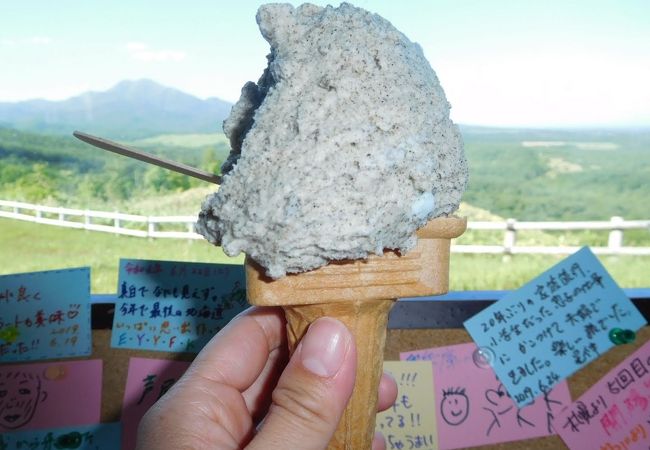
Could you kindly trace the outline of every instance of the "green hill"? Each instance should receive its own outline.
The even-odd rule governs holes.
[[[650,219],[650,134],[647,130],[629,131],[576,131],[504,130],[464,127],[462,131],[470,167],[470,182],[460,213],[473,220],[500,220],[511,217],[521,220],[607,220],[615,214],[630,219]],[[154,215],[195,215],[204,197],[216,188],[212,185],[93,148],[68,136],[50,136],[0,128],[0,198],[67,206]],[[93,267],[93,292],[114,292],[119,257],[128,257],[198,261],[227,261],[221,252],[203,241],[151,240],[76,230],[0,219],[0,274],[88,265]],[[499,255],[454,255],[451,261],[451,289],[510,289],[518,287],[556,262],[559,257],[540,255],[504,258]],[[222,134],[163,134],[126,142],[135,147],[215,172],[228,151],[228,143]],[[647,287],[650,262],[649,257],[607,257],[600,258],[622,287]],[[523,245],[555,245],[559,242],[570,245],[606,245],[608,232],[543,233],[530,231],[518,233],[518,242]],[[504,238],[501,232],[468,232],[458,240],[459,244],[496,244]],[[650,229],[625,232],[625,244],[650,246]]]
[[[130,205],[144,199],[182,192],[193,188],[206,187],[206,183],[198,180],[95,148],[70,136],[55,136],[30,133],[0,127],[0,198],[84,208],[119,210],[136,213]],[[228,145],[224,136],[219,134],[193,135],[167,135],[138,141],[139,148],[151,153],[217,173],[228,152]]]
[[[606,220],[616,215],[631,219],[647,219],[650,215],[650,130],[549,130],[506,130],[473,128],[462,128],[470,171],[469,187],[463,198],[466,202],[503,217],[512,217],[521,220]]]
[[[470,170],[470,183],[463,198],[466,203],[502,218],[512,217],[521,220],[606,220],[615,215],[630,219],[645,219],[649,218],[650,178],[650,130],[584,130],[578,131],[508,130],[462,127]],[[139,213],[139,208],[148,203],[166,204],[161,198],[200,188],[211,189],[215,188],[200,181],[94,148],[69,136],[50,136],[0,128],[0,198],[37,202],[47,202],[74,207],[116,210]],[[230,148],[224,134],[193,134],[165,134],[125,142],[137,148],[216,173]],[[648,232],[630,233],[630,238],[645,241],[650,238]]]

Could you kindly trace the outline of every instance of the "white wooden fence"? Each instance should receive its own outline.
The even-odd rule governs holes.
[[[202,239],[204,238],[194,232],[195,216],[146,216],[102,211],[74,209],[30,204],[21,202],[0,200],[0,217],[9,218],[65,227],[105,232],[140,237],[165,238]],[[175,228],[184,228],[184,230],[163,231],[159,227],[169,225]]]
[[[120,213],[46,206],[13,201],[0,200],[0,217],[8,218],[52,225],[140,237],[159,238],[204,239],[194,231],[196,216],[145,216]],[[534,230],[545,231],[569,231],[602,230],[609,231],[608,243],[607,247],[591,247],[595,254],[612,255],[650,255],[650,247],[640,247],[624,246],[624,231],[635,229],[645,230],[650,234],[650,220],[625,220],[620,217],[613,217],[608,221],[552,222],[527,222],[510,219],[504,222],[472,221],[468,222],[468,230],[502,231],[504,236],[500,245],[451,245],[452,252],[462,253],[523,254],[570,254],[578,250],[581,246],[527,246],[517,245],[517,232]]]

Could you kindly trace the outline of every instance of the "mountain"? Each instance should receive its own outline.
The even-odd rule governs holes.
[[[10,127],[22,130],[42,133],[70,135],[75,129],[115,139],[136,139],[162,134],[185,133],[210,133],[221,132],[222,121],[229,115],[232,104],[217,98],[202,100],[173,88],[166,87],[149,80],[144,79],[133,81],[123,81],[105,92],[89,92],[61,101],[35,100],[6,103],[0,102],[0,126]]]

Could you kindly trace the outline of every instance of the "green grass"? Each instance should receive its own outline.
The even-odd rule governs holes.
[[[154,240],[114,235],[106,233],[69,229],[0,218],[0,274],[4,274],[87,266],[91,266],[92,293],[112,293],[116,292],[118,263],[120,258],[155,259],[200,262],[212,262],[241,264],[244,257],[228,258],[221,250],[203,241],[192,241],[173,239],[162,239]],[[518,255],[507,257],[496,255],[473,255],[453,254],[451,259],[450,290],[473,290],[516,289],[560,260],[560,257],[541,255]],[[650,287],[650,257],[601,257],[600,259],[621,287]]]
[[[118,264],[120,258],[150,259],[239,264],[243,263],[243,257],[229,258],[219,249],[202,240],[195,241],[172,239],[150,239],[115,235],[107,233],[63,228],[0,218],[0,274],[15,273],[87,266],[91,266],[91,288],[93,293],[116,293]]]
[[[460,291],[465,290],[487,290],[516,289],[559,262],[564,256],[542,255],[516,255],[510,256],[488,255],[452,254],[450,261],[450,290]],[[650,256],[597,256],[621,288],[650,287]]]
[[[182,192],[142,198],[134,198],[129,202],[128,211],[140,215],[152,215],[161,216],[182,215],[197,216],[204,198],[218,190],[216,185],[209,184],[206,186],[197,187]]]
[[[221,144],[229,146],[229,141],[223,133],[214,133],[210,134],[170,134],[160,135],[132,141],[128,144],[135,146],[153,146],[158,145],[175,147],[196,148],[208,146],[215,146]]]

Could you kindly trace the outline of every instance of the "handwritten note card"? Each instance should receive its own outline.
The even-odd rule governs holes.
[[[243,266],[234,265],[138,260],[120,260],[118,292],[111,342],[112,347],[177,352],[197,352],[232,318],[247,307]]]
[[[609,333],[613,328],[637,330],[647,322],[612,279],[598,260],[586,246],[519,289],[504,297],[465,322],[465,327],[492,365],[497,375],[519,407],[524,406],[559,382],[602,354],[614,345],[610,340]]]
[[[101,423],[103,424],[85,425],[63,428],[28,431],[0,434],[0,449],[5,450],[52,450],[65,449],[88,450],[111,450],[120,449],[120,423]]]
[[[0,276],[0,362],[21,361],[67,357],[88,356],[91,352],[90,291],[90,268],[73,269],[26,273]]]
[[[433,369],[433,386],[436,402],[431,408],[436,414],[440,449],[465,448],[502,442],[520,440],[553,434],[552,421],[561,408],[572,403],[566,382],[560,383],[545,396],[518,410],[493,371],[477,354],[477,346],[473,343],[469,343],[401,353],[400,358],[407,361],[430,361]]]
[[[385,361],[384,370],[392,375],[397,382],[398,392],[395,404],[391,408],[377,415],[376,430],[381,432],[385,437],[387,450],[415,448],[425,450],[437,449],[437,437],[435,416],[430,406],[434,403],[434,394],[431,388],[432,368],[429,363],[422,362]]]
[[[574,403],[562,411],[555,421],[555,427],[567,446],[572,449],[590,448],[608,450],[623,449],[627,450],[648,449],[650,445],[650,342],[648,342],[609,372]]]
[[[156,359],[138,358],[130,358],[123,402],[122,418],[123,428],[121,450],[131,450],[135,448],[137,429],[139,422],[148,409],[179,379],[189,366],[189,362]]]
[[[82,360],[75,361],[17,365],[0,365],[0,434],[7,432],[36,429],[62,427],[75,425],[99,423],[102,379],[102,360]]]

